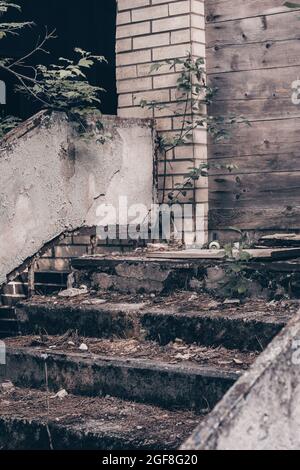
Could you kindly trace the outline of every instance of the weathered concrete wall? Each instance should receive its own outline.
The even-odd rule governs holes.
[[[297,315],[259,358],[251,370],[244,375],[232,388],[224,398],[184,445],[183,449],[218,450],[300,450],[300,311]]]
[[[133,120],[104,117],[106,129],[112,134],[112,139],[104,145],[91,141],[76,138],[65,116],[57,113],[50,115],[41,113],[25,123],[0,144],[0,285],[5,281],[6,275],[34,254],[46,243],[66,230],[71,230],[83,226],[92,226],[97,224],[96,210],[100,203],[114,204],[117,208],[119,197],[126,196],[129,204],[141,203],[149,208],[153,200],[153,133],[150,120]]]

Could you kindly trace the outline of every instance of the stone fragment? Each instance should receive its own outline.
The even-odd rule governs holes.
[[[122,277],[133,279],[142,280],[164,282],[169,276],[171,271],[167,269],[164,269],[160,266],[155,264],[149,263],[142,263],[132,264],[124,262],[117,265],[115,269],[117,274]]]
[[[8,393],[14,390],[15,387],[11,381],[6,381],[0,384],[0,391],[3,393]]]
[[[224,301],[224,305],[229,306],[233,306],[240,305],[241,303],[240,299],[227,299]]]
[[[218,290],[226,278],[226,275],[225,270],[219,267],[212,267],[207,269],[205,283],[207,289],[210,290]]]
[[[199,292],[203,291],[203,282],[195,278],[192,278],[189,284],[189,288],[194,291],[198,293],[201,293]]]
[[[68,396],[68,392],[64,389],[63,389],[58,392],[58,393],[51,397],[52,399],[59,398],[61,400],[67,397]]]
[[[79,289],[75,288],[73,288],[67,289],[59,293],[58,296],[62,298],[71,298],[76,297],[82,295],[84,295],[88,293],[88,288],[85,286],[81,286]]]
[[[113,276],[103,273],[93,273],[91,278],[92,280],[92,287],[96,288],[97,289],[105,291],[110,290],[113,286]]]

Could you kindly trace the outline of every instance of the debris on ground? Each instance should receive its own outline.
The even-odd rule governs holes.
[[[54,395],[49,398],[53,399],[58,398],[61,400],[63,400],[65,398],[69,395],[67,391],[64,389],[61,390]]]
[[[149,294],[144,293],[136,294],[124,294],[117,292],[101,292],[101,298],[97,292],[89,292],[89,295],[83,298],[79,297],[75,297],[67,298],[54,296],[35,296],[31,297],[30,302],[41,303],[49,303],[55,305],[72,305],[77,306],[82,304],[87,305],[100,305],[105,303],[112,304],[128,304],[130,303],[143,304],[148,307],[155,306],[160,306],[164,308],[171,308],[177,311],[195,311],[204,312],[218,310],[225,310],[233,313],[241,309],[246,313],[255,311],[260,312],[265,312],[266,315],[276,316],[282,314],[287,310],[297,313],[300,303],[298,299],[292,299],[274,300],[270,301],[263,299],[239,299],[239,305],[231,305],[230,301],[226,303],[218,299],[210,293],[201,292],[191,300],[191,296],[195,294],[191,291],[181,290],[176,290],[170,294],[153,297]]]
[[[0,392],[5,394],[6,393],[10,393],[15,389],[14,384],[10,381],[8,380],[1,383],[0,384]]]
[[[0,396],[1,418],[10,417],[26,420],[38,420],[39,422],[56,423],[67,426],[88,426],[91,422],[91,432],[98,423],[98,428],[111,432],[113,436],[120,432],[124,438],[131,442],[134,438],[138,442],[147,442],[147,448],[158,442],[162,445],[162,441],[169,448],[177,448],[188,437],[204,416],[200,412],[169,410],[155,406],[132,402],[112,397],[86,397],[69,394],[64,400],[51,400],[50,408],[45,397],[45,392],[31,389],[21,389],[16,387],[8,401]]]
[[[300,247],[300,234],[292,233],[288,234],[281,233],[277,234],[269,235],[261,237],[259,241],[259,245],[265,246],[276,247]]]
[[[239,299],[227,299],[223,302],[225,306],[226,305],[232,306],[236,305],[240,305],[241,304],[241,300]]]
[[[78,350],[85,353],[108,357],[117,357],[129,359],[142,359],[175,364],[188,363],[196,365],[228,366],[228,369],[246,370],[250,367],[259,354],[255,352],[243,352],[236,350],[229,350],[222,347],[211,348],[194,344],[188,344],[179,338],[172,342],[164,346],[160,345],[154,341],[145,341],[132,338],[122,339],[110,339],[84,338],[84,342],[79,345],[80,339],[75,332],[74,335],[75,341],[68,341],[67,337],[52,336],[48,336],[46,341],[42,342],[35,336],[28,336],[11,338],[7,340],[8,347],[27,347],[47,351],[51,350],[51,346],[56,345],[55,353],[63,352],[78,353]]]
[[[79,296],[88,294],[88,290],[87,286],[82,286],[79,288],[70,288],[60,292],[58,295],[59,297],[70,298],[77,297]]]
[[[165,243],[157,243],[151,244],[153,243],[148,243],[147,246],[147,251],[152,252],[160,252],[169,251],[169,248],[170,250],[169,244]]]
[[[104,299],[87,299],[82,302],[83,305],[99,305],[107,303],[108,301]]]

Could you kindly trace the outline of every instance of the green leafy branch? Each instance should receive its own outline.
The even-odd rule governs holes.
[[[15,34],[18,30],[22,29],[27,26],[30,26],[34,23],[30,22],[14,22],[16,23],[11,22],[9,23],[0,23],[0,39],[2,39],[8,35],[9,34]],[[10,1],[6,0],[2,0],[1,2],[0,0],[0,15],[7,13],[10,8],[15,9],[20,11],[21,9],[19,5],[10,2]]]
[[[72,60],[60,57],[58,64],[53,64],[49,66],[41,65],[33,65],[29,62],[38,52],[49,53],[46,47],[49,41],[56,38],[56,30],[48,32],[47,27],[44,37],[28,52],[22,57],[18,59],[5,58],[0,60],[0,70],[9,74],[17,81],[16,91],[39,103],[41,109],[47,109],[64,112],[76,127],[82,136],[89,137],[96,132],[98,136],[97,140],[103,143],[110,136],[105,134],[100,119],[101,115],[100,108],[101,101],[100,96],[105,90],[101,87],[90,85],[86,72],[97,64],[107,60],[102,56],[94,55],[80,48],[75,48],[76,59]],[[25,27],[33,24],[32,22],[8,23],[0,23],[0,40],[10,33],[18,34]],[[0,124],[0,138],[20,122],[18,118],[8,116],[2,118]],[[5,0],[0,0],[0,16],[6,13],[10,7],[20,11],[20,6]],[[92,114],[96,117],[95,124],[88,124],[88,117]]]
[[[101,115],[99,108],[101,103],[100,94],[105,91],[103,88],[91,85],[88,80],[85,72],[97,63],[105,61],[105,58],[101,56],[96,56],[79,48],[75,48],[75,53],[79,57],[75,60],[60,58],[58,64],[54,64],[48,67],[41,65],[36,66],[34,78],[27,83],[22,83],[17,87],[17,91],[34,98],[40,102],[44,108],[66,113],[74,123],[82,134],[88,133],[87,124],[88,116],[92,113],[100,119]]]

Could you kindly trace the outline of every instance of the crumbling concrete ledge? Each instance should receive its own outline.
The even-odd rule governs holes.
[[[298,450],[300,446],[300,311],[273,341],[252,367],[231,389],[213,411],[196,430],[192,436],[183,444],[182,449],[189,450]]]
[[[129,207],[137,203],[142,204],[146,211],[150,208],[154,198],[153,179],[154,157],[154,139],[152,122],[148,120],[132,119],[121,119],[114,116],[104,116],[102,122],[106,133],[112,137],[103,145],[95,139],[80,139],[65,114],[41,112],[7,135],[0,143],[0,285],[6,281],[6,276],[38,252],[46,244],[66,231],[72,231],[84,226],[90,227],[97,226],[101,220],[98,211],[100,205],[108,205],[118,209],[120,198],[126,198]]]

